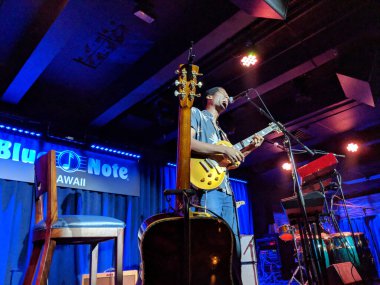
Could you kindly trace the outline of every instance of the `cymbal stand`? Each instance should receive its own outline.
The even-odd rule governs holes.
[[[296,252],[296,256],[298,265],[293,274],[291,278],[288,283],[288,285],[289,285],[294,281],[301,285],[307,284],[304,281],[303,275],[304,271],[307,275],[306,270],[303,265],[302,267],[301,261],[300,254],[297,244],[295,236],[295,230],[294,226],[291,226],[290,229],[291,234],[292,234],[294,246]],[[299,271],[300,276],[300,280],[297,279],[296,276]]]

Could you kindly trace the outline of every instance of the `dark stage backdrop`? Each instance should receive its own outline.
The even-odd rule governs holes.
[[[126,222],[124,258],[124,269],[137,269],[140,262],[137,236],[140,225],[149,216],[165,211],[169,205],[162,193],[166,189],[175,187],[175,167],[165,167],[140,165],[140,197],[122,195],[75,189],[63,188],[58,188],[59,214],[90,214],[114,217]],[[31,225],[34,221],[34,212],[32,207],[33,191],[32,184],[14,181],[0,180],[0,273],[0,284],[21,284],[25,270],[29,260],[31,251],[30,232]],[[82,274],[88,273],[89,263],[89,246],[83,245],[72,246],[58,245],[54,253],[49,278],[51,284],[80,284]],[[233,181],[232,186],[234,187],[237,200],[245,200],[246,204],[238,209],[242,234],[253,234],[252,210],[245,183]],[[113,240],[100,244],[98,272],[103,272],[112,268]]]

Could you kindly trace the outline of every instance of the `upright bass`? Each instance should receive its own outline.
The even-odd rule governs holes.
[[[170,214],[159,214],[151,217],[144,221],[140,228],[140,251],[142,262],[142,281],[144,285],[186,285],[221,284],[226,285],[233,284],[232,277],[232,255],[234,244],[233,233],[227,224],[221,219],[196,215],[189,215],[187,208],[183,200],[177,199],[177,212]],[[175,84],[179,87],[175,94],[179,99],[178,139],[177,150],[177,179],[176,188],[185,194],[190,188],[190,176],[191,108],[197,91],[199,70],[198,66],[188,63],[179,66],[177,71],[178,77]]]

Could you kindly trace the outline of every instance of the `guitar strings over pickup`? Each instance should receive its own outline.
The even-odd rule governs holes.
[[[198,162],[200,163],[200,164],[207,173],[208,171],[209,173],[210,169],[206,164],[205,162],[206,162],[208,161],[206,160]]]

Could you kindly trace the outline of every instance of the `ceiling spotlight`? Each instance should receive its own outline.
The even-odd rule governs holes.
[[[141,10],[137,10],[139,11],[134,12],[135,17],[136,16],[145,22],[149,24],[151,24],[155,19],[143,11]]]
[[[286,162],[282,164],[282,168],[283,170],[290,171],[292,168],[290,163],[288,162]]]
[[[354,143],[349,143],[346,148],[349,152],[357,152],[359,147],[358,144]]]
[[[154,8],[150,0],[135,0],[135,6],[134,15],[142,20],[147,23],[150,24],[155,21],[154,14]]]
[[[255,55],[251,53],[251,54],[245,56],[240,60],[242,61],[240,61],[243,66],[248,67],[255,65],[257,62],[258,61],[256,55]]]

